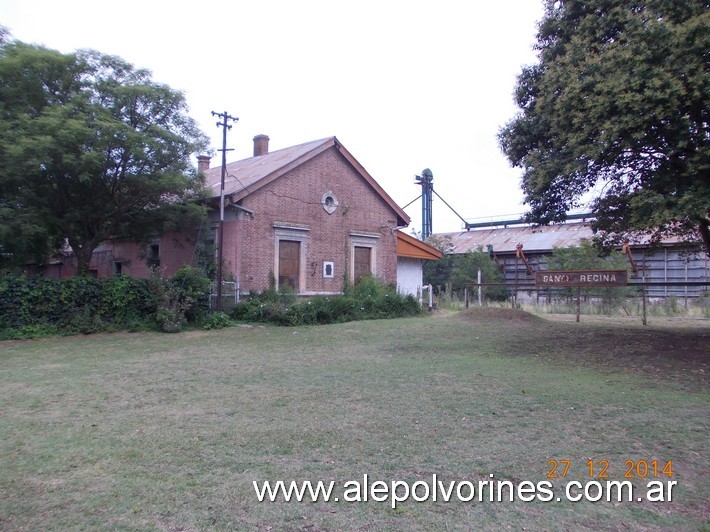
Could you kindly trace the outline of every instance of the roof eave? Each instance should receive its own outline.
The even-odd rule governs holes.
[[[357,160],[339,141],[336,137],[332,137],[336,148],[365,180],[397,214],[397,223],[398,227],[404,227],[409,225],[411,219],[406,213],[377,182]]]
[[[439,250],[401,231],[397,231],[397,239],[405,245],[415,248],[418,252],[416,254],[401,250],[398,242],[397,256],[400,257],[427,260],[439,260],[445,255]]]

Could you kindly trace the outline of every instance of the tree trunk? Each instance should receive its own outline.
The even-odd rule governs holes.
[[[75,247],[74,252],[77,258],[77,275],[84,275],[88,274],[91,260],[93,252],[97,245],[96,240],[91,240]]]

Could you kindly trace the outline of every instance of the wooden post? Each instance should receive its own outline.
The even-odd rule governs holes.
[[[478,294],[478,307],[482,307],[482,273],[480,269],[479,269],[477,273]]]
[[[647,324],[647,319],[646,298],[646,288],[645,286],[641,288],[642,294],[642,323],[645,327]]]
[[[220,113],[212,111],[212,116],[217,116],[224,121],[217,122],[217,127],[222,127],[223,133],[223,141],[221,150],[222,154],[221,180],[220,197],[220,214],[218,230],[218,247],[217,270],[217,290],[216,307],[217,311],[222,311],[222,285],[223,277],[222,272],[223,252],[224,216],[225,186],[226,164],[226,151],[233,151],[233,149],[227,149],[226,145],[227,131],[233,127],[227,121],[238,121],[238,118],[233,117],[226,112]]]
[[[581,288],[579,285],[577,288],[577,307],[576,318],[576,322],[580,322],[581,304]]]

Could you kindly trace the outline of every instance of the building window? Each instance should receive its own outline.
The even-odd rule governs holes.
[[[113,274],[116,275],[121,275],[122,271],[122,262],[119,260],[115,260],[113,264]]]
[[[324,209],[328,214],[332,214],[337,208],[339,204],[337,199],[331,191],[327,191],[322,197],[321,203]]]
[[[294,290],[298,292],[299,286],[300,256],[301,243],[297,241],[285,240],[279,240],[279,257],[278,280],[278,286],[281,288],[289,286]]]
[[[146,259],[147,265],[151,268],[158,268],[160,265],[160,248],[159,244],[151,244],[148,248]]]

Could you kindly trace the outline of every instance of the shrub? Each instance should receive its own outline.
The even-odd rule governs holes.
[[[122,275],[104,280],[101,284],[101,315],[104,320],[120,325],[125,325],[138,321],[144,316],[156,311],[150,302],[151,296],[148,281]]]
[[[217,329],[221,329],[230,325],[231,321],[228,315],[223,312],[214,312],[208,316],[203,325],[203,329],[208,330]]]
[[[272,323],[278,325],[307,325],[336,323],[364,319],[392,318],[415,315],[421,312],[420,306],[414,297],[398,294],[394,285],[385,285],[375,278],[365,277],[347,290],[346,295],[313,297],[307,300],[289,304],[287,300],[280,300],[270,291],[250,297],[237,305],[232,312],[232,317],[236,320]]]
[[[137,279],[120,275],[112,278],[101,280],[85,276],[79,276],[65,280],[42,277],[29,278],[10,274],[0,275],[0,339],[11,339],[32,338],[54,334],[86,334],[102,331],[129,330],[134,331],[157,327],[166,331],[179,331],[187,321],[196,321],[206,314],[210,284],[205,275],[195,268],[182,267],[171,280],[154,275],[149,279]]]
[[[162,308],[157,311],[155,317],[157,323],[163,332],[173,333],[180,332],[186,320],[184,310],[177,302],[175,305]]]
[[[207,276],[200,269],[188,265],[184,265],[176,271],[172,279],[173,294],[179,306],[183,307],[186,319],[191,322],[196,321],[205,316],[207,312],[211,286],[211,282]]]
[[[61,333],[60,331],[56,326],[46,325],[24,325],[18,328],[0,329],[0,340],[19,340],[39,338]]]

